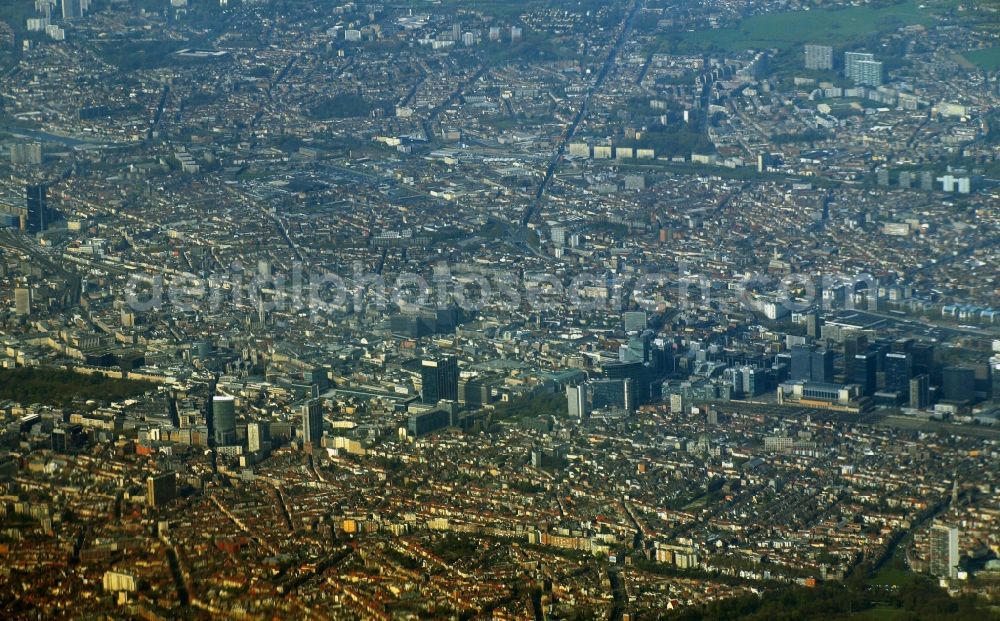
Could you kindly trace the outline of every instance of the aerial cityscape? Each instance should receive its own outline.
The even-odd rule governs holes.
[[[684,619],[1000,619],[1000,7],[993,0],[0,0],[0,619]]]

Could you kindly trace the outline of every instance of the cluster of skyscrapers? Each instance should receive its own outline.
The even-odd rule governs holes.
[[[216,447],[229,447],[238,444],[237,432],[236,399],[228,395],[216,395],[212,400],[212,436]],[[323,433],[323,400],[319,398],[308,398],[299,408],[301,423],[300,427],[303,446],[317,448],[322,447]],[[270,425],[266,422],[249,422],[247,426],[247,448],[252,453],[270,450],[272,437]]]
[[[890,343],[880,342],[870,343],[863,335],[846,339],[844,346],[845,369],[847,380],[861,386],[861,394],[874,396],[876,401],[892,405],[903,404],[915,409],[927,408],[936,398],[950,403],[966,403],[974,400],[976,392],[976,374],[974,369],[965,367],[936,365],[934,346],[928,343],[917,342],[911,339],[900,339]],[[879,372],[884,374],[884,384],[881,390],[876,391],[876,377]]]

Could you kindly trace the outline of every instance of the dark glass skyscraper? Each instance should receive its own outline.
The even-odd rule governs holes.
[[[589,391],[589,400],[595,409],[600,409],[606,407],[616,407],[631,412],[635,410],[636,398],[635,382],[630,378],[621,378],[619,379],[601,379],[588,382],[587,387]]]
[[[852,335],[847,337],[844,341],[844,352],[845,375],[852,381],[859,383],[851,378],[855,378],[854,365],[858,355],[864,355],[868,350],[868,340],[867,335]]]
[[[865,352],[867,353],[856,354],[850,366],[851,371],[847,379],[852,383],[857,384],[861,386],[861,392],[863,395],[870,396],[875,392],[877,385],[877,356],[875,352]]]
[[[910,380],[909,401],[909,406],[914,409],[922,409],[928,406],[930,402],[929,393],[930,382],[928,374],[917,374]]]
[[[944,398],[949,401],[958,402],[962,402],[973,401],[975,397],[975,373],[973,369],[953,366],[949,366],[942,369],[942,385]]]
[[[905,401],[909,401],[909,383],[912,376],[912,355],[909,353],[891,352],[886,354],[885,361],[885,391],[899,394],[901,399]]]
[[[815,382],[828,383],[833,382],[834,369],[833,365],[834,359],[834,351],[826,349],[819,349],[811,352],[810,369],[810,380]]]
[[[790,380],[811,380],[811,357],[812,353],[810,348],[806,346],[795,346],[791,348],[790,357],[791,364],[790,369]]]
[[[458,401],[458,374],[457,358],[449,356],[438,360],[424,360],[421,365],[422,399],[424,403],[434,404],[441,400]]]
[[[36,233],[45,231],[48,225],[49,217],[49,212],[46,199],[47,191],[45,185],[31,185],[26,187],[26,207],[27,209],[25,231],[32,233]]]
[[[935,352],[933,344],[917,342],[912,345],[911,352],[913,359],[913,372],[914,376],[923,375],[928,375],[932,382],[935,378],[940,376],[935,367]]]
[[[303,439],[303,444],[317,447],[321,446],[323,432],[322,399],[309,399],[301,408]]]
[[[791,350],[791,370],[790,379],[797,380],[829,383],[833,381],[834,369],[833,365],[834,359],[834,351],[823,348],[815,349],[809,346],[794,346]]]
[[[634,392],[635,401],[635,405],[646,403],[650,398],[649,381],[646,367],[640,362],[631,362],[623,363],[616,363],[608,364],[603,367],[604,375],[607,379],[620,380],[631,380]]]

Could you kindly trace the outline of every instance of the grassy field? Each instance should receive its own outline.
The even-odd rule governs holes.
[[[993,47],[968,51],[962,53],[962,56],[971,63],[983,69],[994,71],[1000,69],[1000,47]]]
[[[877,572],[870,579],[871,584],[879,586],[889,586],[898,587],[912,584],[918,579],[918,575],[911,571],[897,554],[897,557],[891,559]]]
[[[892,5],[877,7],[862,6],[836,10],[819,10],[772,13],[754,16],[745,20],[736,28],[709,30],[685,33],[684,38],[689,44],[734,51],[756,48],[776,47],[782,49],[807,43],[842,45],[861,39],[881,31],[891,30],[903,25],[928,24],[933,20],[931,10],[920,8],[918,2],[911,0]]]

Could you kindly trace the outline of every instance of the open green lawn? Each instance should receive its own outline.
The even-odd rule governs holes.
[[[1000,47],[993,47],[974,50],[962,53],[962,57],[980,68],[992,71],[1000,69]]]
[[[894,565],[890,564],[878,571],[871,579],[872,584],[883,586],[901,586],[911,584],[917,579],[917,575],[911,571],[897,563]]]
[[[763,14],[748,18],[735,28],[708,30],[685,33],[684,38],[690,44],[736,51],[752,48],[776,47],[782,49],[807,43],[843,45],[881,31],[892,30],[900,26],[931,23],[933,9],[919,7],[922,3],[911,0],[896,4],[878,7],[865,6],[834,10],[797,11]]]

